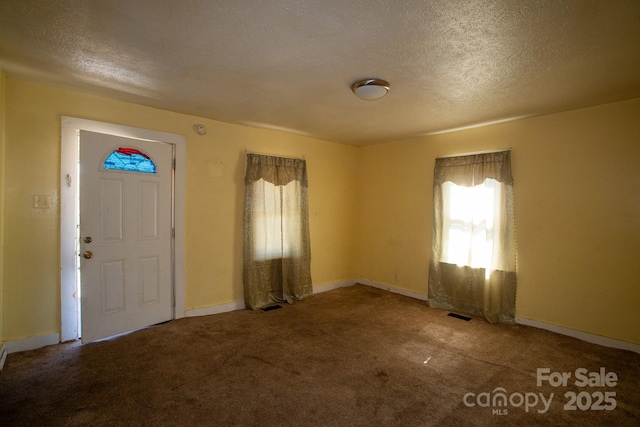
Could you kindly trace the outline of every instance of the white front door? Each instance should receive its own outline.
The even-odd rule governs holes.
[[[173,149],[170,144],[133,139],[85,131],[80,131],[80,260],[82,339],[84,343],[166,321],[173,317],[173,302],[172,179]]]

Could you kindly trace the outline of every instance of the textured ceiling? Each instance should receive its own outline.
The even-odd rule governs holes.
[[[0,5],[0,66],[7,74],[104,95],[123,100],[238,124],[276,129],[358,146],[400,139],[488,122],[555,112],[640,97],[640,1],[636,0],[376,0],[188,0],[1,0]],[[370,76],[390,81],[390,94],[377,101],[361,101],[350,92],[351,83]]]

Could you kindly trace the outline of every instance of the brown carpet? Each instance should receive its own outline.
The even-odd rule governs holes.
[[[504,425],[639,426],[640,422],[640,354],[598,346],[531,327],[492,325],[477,317],[469,322],[447,316],[448,312],[427,308],[424,302],[369,287],[358,285],[317,295],[308,300],[268,312],[239,311],[205,317],[180,319],[109,340],[86,345],[70,343],[10,355],[0,376],[0,426],[27,425],[156,426],[169,425],[254,426],[485,426]],[[577,387],[575,371],[584,367],[589,372],[614,372],[618,378],[616,385]],[[571,372],[566,386],[536,385],[536,369],[548,367],[551,372]],[[576,410],[565,410],[567,392],[578,395]],[[508,398],[505,407],[492,397],[502,391]],[[540,394],[551,404],[545,413]],[[614,393],[598,404],[605,392]],[[615,405],[612,411],[595,408]]]

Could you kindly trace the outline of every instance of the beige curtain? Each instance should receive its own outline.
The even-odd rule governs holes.
[[[245,181],[244,226],[244,250],[243,273],[245,306],[252,309],[260,309],[279,302],[299,300],[313,294],[310,270],[310,253],[308,207],[308,184],[305,160],[275,157],[248,153]]]
[[[434,174],[434,202],[432,236],[432,255],[429,272],[429,306],[457,311],[484,317],[490,322],[513,323],[515,314],[516,284],[516,257],[515,226],[513,204],[513,180],[511,172],[511,151],[436,159]]]

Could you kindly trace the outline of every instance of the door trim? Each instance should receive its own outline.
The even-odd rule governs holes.
[[[76,204],[78,175],[77,164],[79,158],[78,145],[79,131],[84,130],[129,138],[173,144],[175,157],[174,198],[174,233],[173,319],[185,317],[185,255],[184,250],[185,232],[186,140],[183,135],[71,117],[61,116],[61,165],[60,188],[60,256],[61,274],[60,278],[61,316],[61,342],[79,338],[79,303],[77,296],[78,285],[77,272],[78,255],[76,251],[78,208]]]

